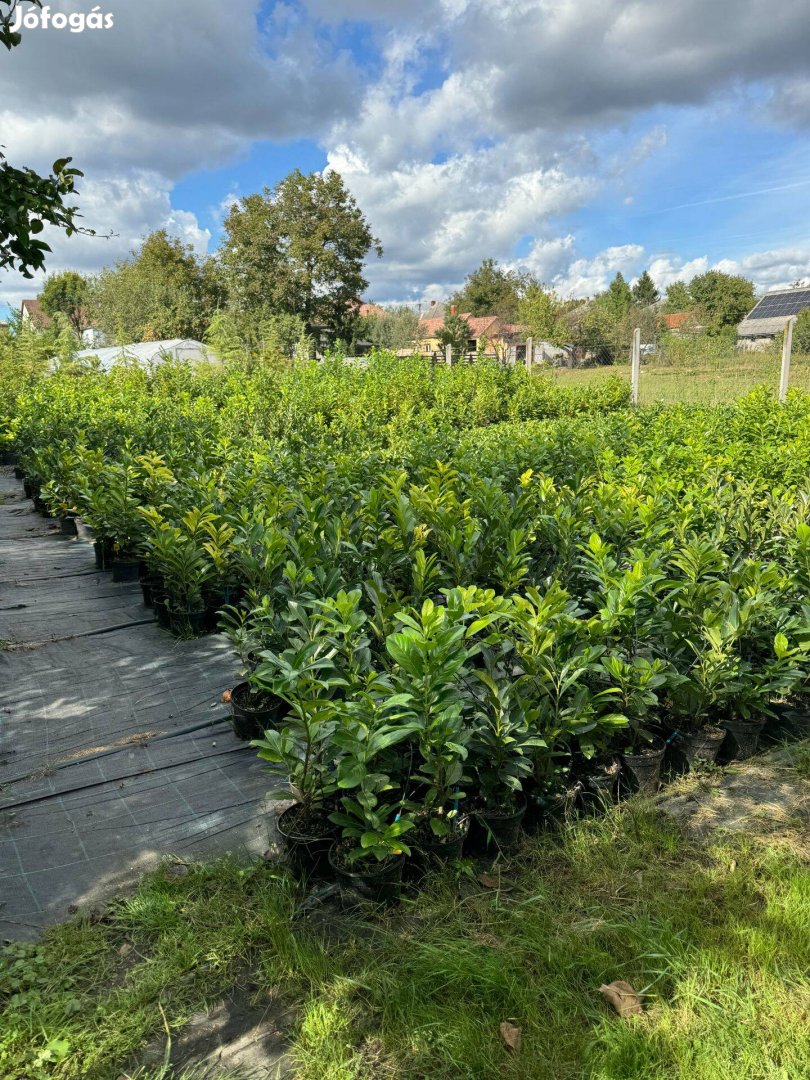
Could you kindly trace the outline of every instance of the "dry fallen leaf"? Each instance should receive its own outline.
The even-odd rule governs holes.
[[[515,1053],[519,1052],[521,1048],[522,1038],[522,1033],[521,1028],[505,1021],[500,1024],[500,1036],[506,1047]]]
[[[619,1016],[623,1017],[642,1013],[642,999],[629,983],[618,979],[610,984],[600,986],[600,991]]]
[[[496,889],[500,888],[500,877],[486,873],[482,873],[477,876],[477,881],[486,888],[491,889]]]
[[[221,700],[226,703],[230,703],[232,694],[231,689],[227,689],[223,692]]]
[[[119,956],[123,958],[125,957],[132,951],[133,947],[130,943],[124,942],[119,949]]]

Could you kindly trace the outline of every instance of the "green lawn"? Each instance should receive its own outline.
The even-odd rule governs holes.
[[[726,361],[715,360],[688,364],[663,365],[653,360],[643,363],[640,378],[640,404],[652,404],[656,402],[675,403],[715,404],[734,400],[763,384],[773,389],[774,395],[778,391],[780,372],[780,359],[770,354],[736,354]],[[549,376],[563,385],[586,384],[603,379],[610,375],[623,374],[630,380],[630,365],[576,369],[549,369]],[[790,388],[810,391],[810,356],[794,356],[791,366]]]
[[[796,822],[779,836],[724,834],[702,842],[691,841],[642,802],[632,801],[600,818],[573,823],[556,836],[531,840],[513,864],[502,866],[501,889],[482,886],[471,872],[457,871],[385,915],[371,911],[309,923],[293,916],[301,895],[287,876],[262,863],[246,868],[229,861],[193,867],[182,879],[164,870],[146,879],[134,895],[113,905],[107,922],[80,921],[53,929],[38,946],[11,946],[0,971],[0,1075],[6,1080],[107,1080],[125,1076],[144,1041],[164,1033],[164,1019],[175,1034],[193,1013],[238,981],[262,1001],[291,1005],[290,1048],[296,1080],[524,1080],[797,1080],[810,1075],[810,863],[807,827]],[[644,1015],[620,1020],[604,1003],[598,987],[619,978],[646,994]],[[517,1055],[503,1047],[498,1027],[505,1019],[522,1028],[523,1046]],[[806,747],[795,758],[806,776],[810,755]],[[154,1070],[136,1074],[144,1080],[172,1075]]]

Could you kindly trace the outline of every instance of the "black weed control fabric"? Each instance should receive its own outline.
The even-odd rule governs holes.
[[[236,681],[237,660],[219,635],[180,643],[160,631],[142,604],[139,585],[113,584],[110,575],[95,570],[92,546],[60,535],[58,526],[36,514],[8,470],[0,470],[0,938],[32,938],[44,924],[66,918],[74,905],[84,908],[125,887],[167,854],[188,858],[228,851],[260,854],[268,848],[267,772],[250,749],[233,737],[221,694]]]

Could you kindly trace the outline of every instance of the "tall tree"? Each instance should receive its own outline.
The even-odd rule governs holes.
[[[645,269],[640,276],[632,288],[632,296],[634,303],[647,306],[657,303],[660,298],[660,293],[648,271]]]
[[[169,235],[163,228],[146,237],[139,251],[114,267],[102,271],[91,285],[88,306],[90,320],[112,339],[128,342],[183,337],[202,339],[216,310],[225,298],[215,265],[211,259],[197,257],[191,246]]]
[[[742,276],[730,275],[714,269],[692,279],[689,290],[693,302],[701,311],[704,324],[710,333],[722,333],[735,327],[753,307],[755,302],[754,287],[752,282]]]
[[[602,294],[606,308],[616,320],[623,318],[632,305],[633,299],[630,288],[621,272],[617,272],[610,284],[606,293]]]
[[[507,322],[514,322],[517,317],[519,301],[525,283],[520,275],[513,271],[508,271],[499,266],[496,260],[490,258],[484,260],[479,268],[468,275],[461,290],[453,296],[451,303],[461,312],[468,313],[475,317],[495,315]]]
[[[368,222],[337,172],[304,175],[297,169],[273,188],[245,197],[232,207],[225,221],[226,236],[221,255],[231,302],[239,308],[258,317],[284,313],[301,317],[310,325],[322,322],[336,335],[349,339],[357,318],[355,301],[369,284],[362,273],[365,259],[372,249],[380,257],[383,251]]]
[[[671,314],[685,312],[691,309],[695,305],[688,286],[683,280],[676,280],[666,287],[666,296],[664,306],[665,312]]]
[[[47,277],[39,297],[43,309],[51,318],[60,312],[67,317],[76,333],[80,335],[86,324],[86,309],[89,292],[88,280],[77,272],[69,270]]]
[[[373,313],[365,317],[358,328],[358,335],[367,338],[375,348],[396,351],[411,348],[419,338],[419,315],[407,306],[385,308],[381,313]]]
[[[518,319],[526,326],[529,333],[536,341],[544,341],[557,346],[564,344],[570,339],[569,328],[564,316],[565,308],[553,291],[549,290],[542,284],[534,282],[527,286],[518,306]]]

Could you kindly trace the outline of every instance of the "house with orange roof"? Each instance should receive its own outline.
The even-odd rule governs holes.
[[[474,317],[469,313],[461,313],[461,317],[466,321],[469,327],[469,335],[466,353],[477,353],[505,359],[514,359],[518,341],[525,340],[526,328],[518,324],[507,324],[497,316]],[[439,337],[445,321],[444,317],[429,316],[420,319],[417,351],[427,355],[443,353],[444,349]],[[457,314],[455,307],[450,307],[449,314]]]

